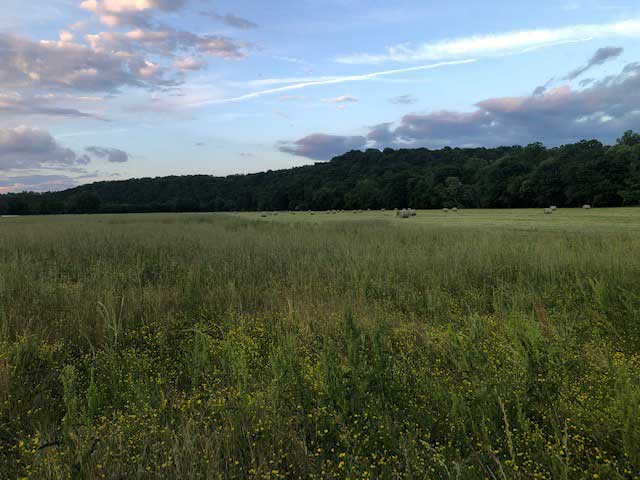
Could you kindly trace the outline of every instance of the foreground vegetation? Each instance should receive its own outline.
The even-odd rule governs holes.
[[[640,209],[560,211],[547,216],[538,211],[463,212],[456,215],[421,211],[415,219],[396,219],[392,212],[334,215],[157,215],[0,218],[0,478],[283,478],[640,479]]]
[[[326,162],[292,169],[226,177],[192,176],[136,179],[93,183],[61,192],[0,195],[0,214],[164,212],[291,210],[297,211],[337,209],[424,208],[462,207],[469,208],[521,208],[558,206],[577,207],[587,204],[604,207],[640,205],[640,134],[628,131],[611,147],[593,139],[550,149],[539,143],[522,146],[489,148],[399,149],[352,151]]]

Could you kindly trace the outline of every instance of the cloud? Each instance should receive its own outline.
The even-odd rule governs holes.
[[[640,37],[640,20],[632,19],[615,23],[583,25],[576,25],[552,29],[539,29],[523,30],[501,33],[471,36],[427,43],[417,46],[402,44],[390,47],[384,53],[376,54],[357,54],[342,56],[336,59],[339,63],[352,64],[377,64],[390,61],[399,62],[434,61],[472,56],[476,57],[508,54],[521,52],[566,43],[583,42],[589,40],[613,37],[628,37],[635,38]]]
[[[259,28],[257,24],[251,21],[237,16],[233,14],[229,14],[221,15],[215,12],[208,12],[200,12],[202,16],[208,17],[214,20],[225,24],[228,26],[243,30]]]
[[[340,96],[331,98],[321,99],[321,102],[326,103],[354,103],[359,101],[360,100],[356,97],[348,95],[342,95],[344,96]]]
[[[292,142],[278,142],[277,149],[283,152],[316,160],[326,161],[337,155],[339,155],[351,150],[362,149],[366,144],[366,138],[362,136],[345,136],[331,135],[316,133]]]
[[[94,117],[93,114],[87,113],[74,108],[62,107],[46,104],[56,100],[56,96],[50,96],[37,95],[25,96],[15,92],[10,92],[6,93],[0,93],[0,111],[7,114],[26,115],[36,115],[66,117],[87,118]]]
[[[69,167],[76,165],[85,165],[91,161],[88,156],[76,154],[73,150],[61,146],[47,131],[26,126],[19,126],[14,128],[0,128],[0,171],[22,170],[46,168]]]
[[[76,178],[63,175],[39,175],[27,175],[8,177],[0,177],[0,194],[12,192],[29,191],[40,192],[64,190],[78,186],[80,183]]]
[[[68,31],[61,31],[59,34],[59,38],[60,42],[65,43],[70,43],[74,38],[74,34]]]
[[[174,85],[177,81],[165,77],[165,69],[159,68],[149,71],[149,62],[138,56],[96,50],[83,45],[62,42],[36,41],[10,35],[0,34],[0,87],[9,88],[21,88],[71,90],[93,92],[114,92],[123,87],[153,87]]]
[[[385,146],[393,144],[395,142],[394,135],[391,129],[393,122],[386,122],[371,127],[367,135],[367,139],[372,142],[376,145],[381,145]]]
[[[126,25],[130,25],[145,26],[150,24],[154,15],[158,12],[168,12],[177,11],[184,7],[188,0],[85,0],[80,3],[80,8],[87,10],[97,15],[102,23],[111,27]]]
[[[228,38],[222,36],[208,35],[209,36],[199,37],[195,47],[201,53],[226,59],[233,59],[237,60],[246,58],[246,44],[240,44]]]
[[[586,138],[596,138],[612,142],[620,132],[637,127],[640,117],[640,63],[633,63],[626,66],[620,74],[591,83],[590,87],[583,90],[575,90],[568,86],[562,86],[535,95],[491,98],[478,102],[475,110],[469,112],[449,111],[405,115],[397,124],[387,123],[371,127],[367,139],[378,147],[440,147],[448,145],[470,145],[487,146],[523,144],[539,140],[552,145],[567,143]]]
[[[181,59],[174,61],[174,65],[177,69],[185,71],[192,71],[199,70],[205,67],[205,63],[201,61],[195,59],[191,57]]]
[[[394,104],[404,105],[413,104],[418,102],[418,99],[411,95],[408,94],[399,96],[390,99],[390,102]]]
[[[554,82],[555,78],[552,78],[546,81],[544,85],[541,85],[535,88],[532,94],[534,96],[542,95],[543,94],[549,89],[550,85]]]
[[[123,163],[128,162],[130,157],[128,153],[122,150],[114,148],[108,148],[93,146],[86,148],[86,151],[90,154],[102,159],[106,159],[108,162],[115,163]]]
[[[319,85],[338,84],[349,82],[372,80],[379,77],[424,70],[434,69],[449,66],[466,64],[475,62],[475,59],[466,59],[455,61],[443,62],[406,68],[382,71],[359,75],[297,78],[264,79],[248,83],[251,85],[266,85],[289,84],[287,85],[258,91],[234,97],[199,100],[190,104],[190,106],[201,106],[211,104],[220,104],[236,102],[253,99],[267,95],[284,92],[298,90]]]
[[[101,32],[97,34],[86,35],[86,40],[93,50],[106,53],[111,52],[116,52],[121,55],[131,54],[138,57],[143,53],[163,56],[171,58],[178,54],[187,54],[194,53],[231,60],[245,59],[247,55],[247,45],[219,35],[200,35],[167,27],[156,29],[137,28],[126,32]]]
[[[605,47],[597,50],[591,59],[587,63],[587,64],[569,73],[565,78],[567,80],[573,80],[580,76],[587,71],[596,66],[599,66],[610,60],[617,58],[622,54],[624,49],[621,47]]]

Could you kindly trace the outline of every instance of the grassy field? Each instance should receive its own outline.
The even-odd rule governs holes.
[[[640,479],[640,209],[561,210],[549,216],[538,210],[419,212],[416,218],[398,219],[393,212],[290,214],[181,214],[0,218],[0,478],[124,478],[481,479]]]

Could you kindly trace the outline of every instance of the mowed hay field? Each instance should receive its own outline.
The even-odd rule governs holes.
[[[258,214],[180,214],[1,218],[0,223],[0,478],[225,479],[229,478],[590,479],[640,479],[640,209],[560,210],[549,216],[538,210],[419,212],[417,217],[399,220],[393,212],[290,214],[262,217]]]

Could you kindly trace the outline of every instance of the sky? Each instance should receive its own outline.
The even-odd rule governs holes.
[[[636,0],[546,0],[507,2],[500,0],[395,0],[269,0],[0,0],[0,193],[28,190],[39,191],[58,190],[96,181],[189,174],[226,175],[279,169],[325,161],[353,149],[516,145],[540,141],[550,146],[594,138],[612,144],[626,129],[640,130],[640,3]]]

